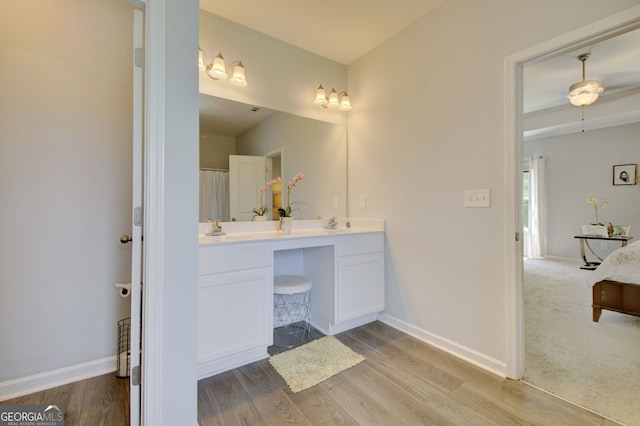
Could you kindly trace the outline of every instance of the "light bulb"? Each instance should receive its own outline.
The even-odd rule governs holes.
[[[231,83],[232,84],[237,86],[244,87],[248,84],[245,77],[245,69],[241,61],[235,66],[234,70],[233,75],[230,81]]]
[[[345,91],[344,94],[341,99],[340,103],[339,110],[344,111],[348,111],[352,110],[352,107],[350,103],[349,95]]]
[[[211,78],[216,79],[227,79],[227,74],[225,69],[225,65],[224,58],[220,52],[214,60],[213,64],[207,65],[207,73]]]
[[[329,95],[329,97],[327,105],[329,108],[335,108],[339,107],[340,104],[337,93],[334,88],[332,89]]]
[[[204,50],[203,52],[202,48],[199,48],[198,62],[199,68],[200,71],[204,71],[206,70],[205,57]]]
[[[314,104],[319,105],[326,105],[327,101],[326,95],[324,89],[322,85],[319,85],[316,92],[316,96],[314,102]]]

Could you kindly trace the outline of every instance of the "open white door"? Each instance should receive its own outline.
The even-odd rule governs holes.
[[[254,217],[253,209],[259,207],[259,190],[266,183],[265,170],[265,157],[256,156],[229,155],[229,182],[230,216],[232,221],[251,221]]]
[[[131,340],[130,375],[130,426],[136,426],[140,425],[141,411],[140,385],[141,345],[141,318],[142,274],[142,249],[143,213],[142,209],[143,195],[143,146],[144,128],[143,124],[144,66],[144,10],[134,10],[133,37],[134,58],[133,77],[133,149],[132,198],[132,227],[131,242],[132,246],[131,271],[131,325],[130,336]]]

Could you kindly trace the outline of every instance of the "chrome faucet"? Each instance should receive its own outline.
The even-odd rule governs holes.
[[[330,217],[327,224],[325,227],[327,229],[336,229],[338,225],[338,223],[336,219],[336,217]]]
[[[219,220],[211,221],[211,219],[207,219],[209,223],[212,223],[212,227],[210,233],[208,234],[213,236],[217,235],[222,235],[226,234],[222,231],[222,227]]]

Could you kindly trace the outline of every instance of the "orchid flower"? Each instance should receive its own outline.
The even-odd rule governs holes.
[[[602,198],[600,202],[598,202],[598,197],[593,194],[589,194],[587,200],[588,203],[593,205],[594,206],[595,214],[595,220],[596,218],[594,225],[603,225],[603,224],[599,222],[598,213],[598,208],[605,208],[608,206],[608,202]]]

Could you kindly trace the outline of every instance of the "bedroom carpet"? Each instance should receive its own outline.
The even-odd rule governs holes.
[[[524,381],[626,425],[640,425],[640,396],[638,392],[640,381],[640,318],[604,310],[598,323],[592,322],[591,291],[585,280],[591,272],[579,269],[582,262],[571,259],[548,257],[544,259],[524,259],[525,323],[525,364]]]

